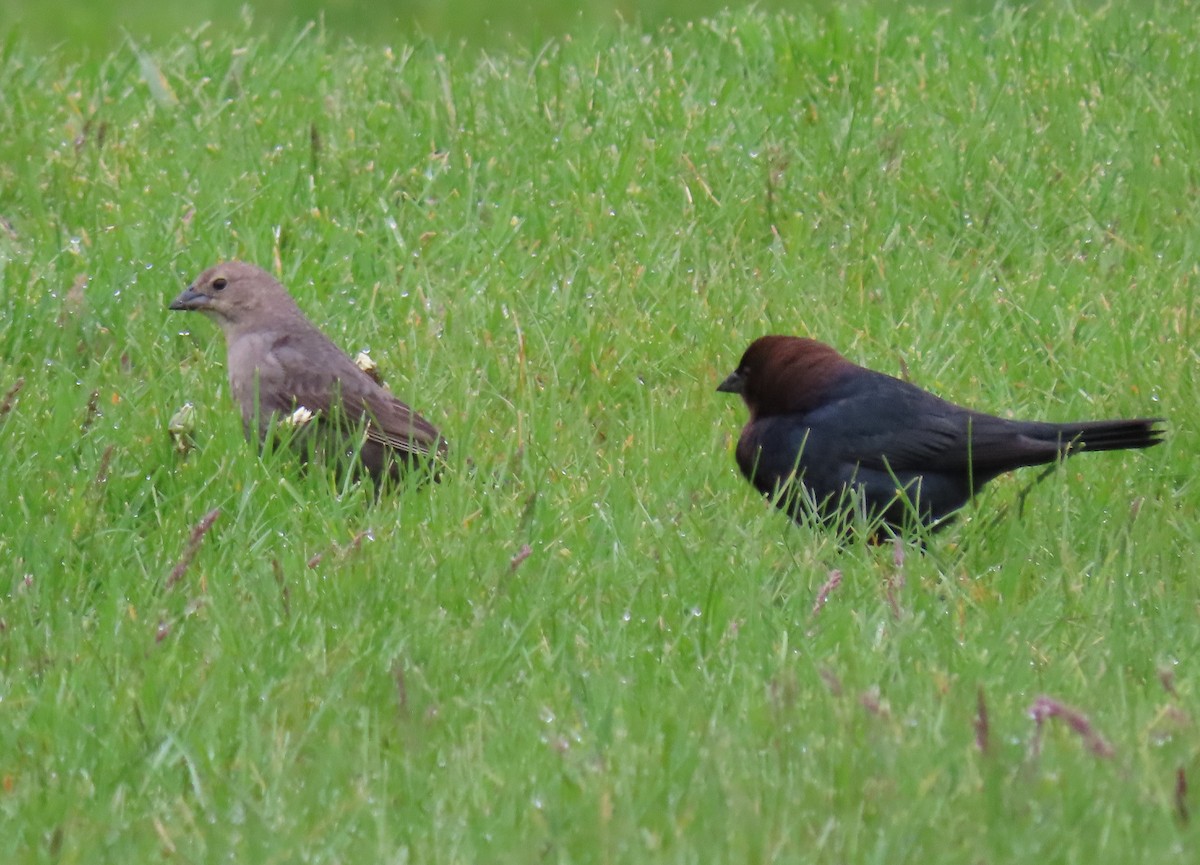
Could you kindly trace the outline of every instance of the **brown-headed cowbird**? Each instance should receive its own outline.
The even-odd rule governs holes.
[[[237,261],[218,264],[205,271],[169,305],[171,310],[199,311],[220,325],[227,342],[228,374],[233,397],[240,407],[246,436],[265,441],[274,425],[298,426],[295,443],[310,456],[313,449],[328,446],[338,458],[355,456],[378,485],[386,477],[397,478],[409,464],[424,464],[444,456],[448,446],[434,426],[386,390],[310,323],[286,289],[268,273],[253,265]]]
[[[940,526],[982,486],[1000,474],[1021,467],[1051,463],[1077,452],[1145,448],[1162,442],[1161,418],[1054,423],[1009,420],[960,407],[899,379],[858,366],[816,340],[786,336],[765,336],[751,343],[736,368],[716,390],[741,395],[751,414],[737,444],[736,461],[750,483],[798,520],[807,515],[845,528],[856,511],[898,532],[908,525]]]

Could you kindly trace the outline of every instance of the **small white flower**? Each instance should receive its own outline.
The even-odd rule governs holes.
[[[381,380],[376,362],[372,359],[366,351],[359,351],[354,358],[354,362],[358,368],[364,372],[379,384]]]
[[[184,403],[171,417],[167,426],[168,432],[177,437],[181,435],[189,434],[195,429],[195,405],[189,401]]]
[[[307,424],[313,419],[315,413],[303,406],[298,406],[284,421],[285,425],[298,428]]]
[[[192,434],[195,428],[196,409],[191,402],[186,402],[174,413],[168,422],[167,429],[170,438],[177,452],[182,455],[189,453],[195,445]]]
[[[359,351],[354,359],[355,364],[363,371],[369,374],[376,370],[377,365],[366,351]]]

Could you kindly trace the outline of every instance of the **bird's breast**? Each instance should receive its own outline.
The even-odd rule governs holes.
[[[244,334],[230,341],[228,348],[228,375],[232,393],[235,399],[244,407],[253,402],[262,383],[278,383],[286,380],[286,375],[278,358],[271,349],[275,341],[274,334],[266,332]]]

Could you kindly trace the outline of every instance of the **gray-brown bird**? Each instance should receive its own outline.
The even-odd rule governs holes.
[[[220,326],[227,341],[228,373],[232,394],[241,409],[245,436],[264,442],[274,426],[285,424],[306,429],[295,438],[307,451],[331,442],[334,452],[356,457],[378,485],[386,478],[398,478],[406,467],[438,460],[446,454],[447,444],[433,425],[375,381],[308,320],[283,285],[262,269],[248,263],[233,261],[211,266],[171,302],[169,309],[201,312]]]

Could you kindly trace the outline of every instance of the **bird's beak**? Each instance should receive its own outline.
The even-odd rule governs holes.
[[[731,373],[720,383],[716,389],[719,392],[739,394],[744,394],[744,379],[740,373],[736,370]]]
[[[210,297],[194,290],[192,287],[188,287],[175,298],[169,305],[169,310],[181,310],[188,311],[201,309],[208,305],[211,300]]]

